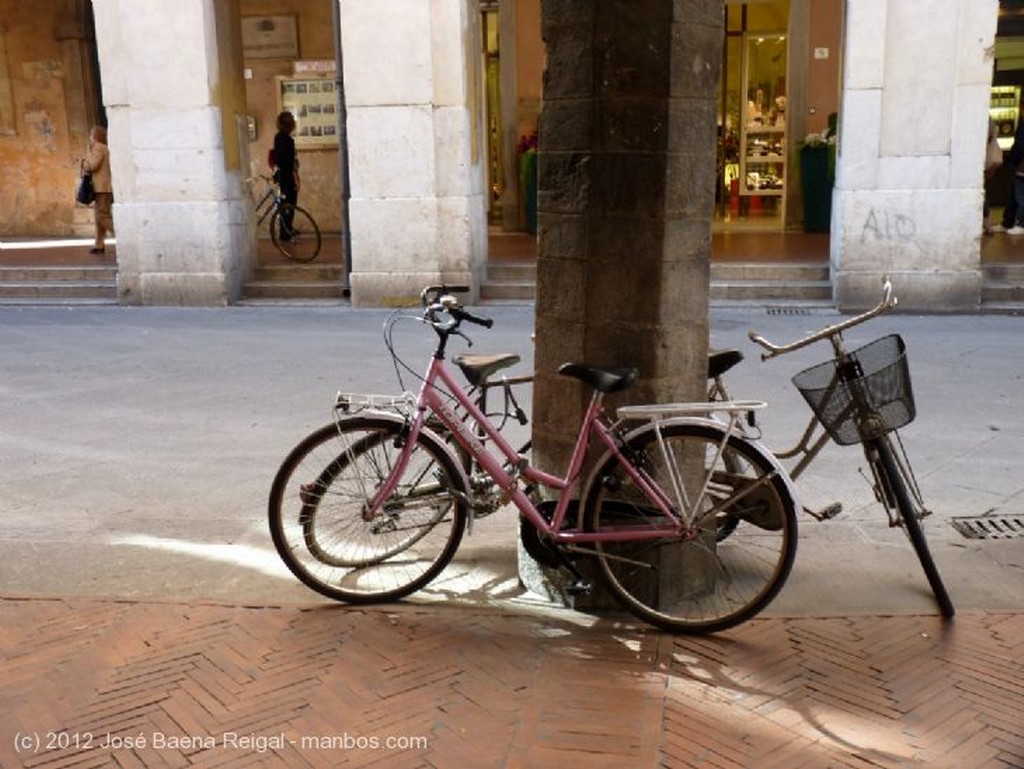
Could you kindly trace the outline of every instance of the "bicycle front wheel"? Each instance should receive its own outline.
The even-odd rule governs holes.
[[[274,480],[269,498],[269,522],[275,547],[289,569],[307,586],[330,598],[351,603],[397,600],[425,586],[449,564],[461,541],[466,520],[464,476],[439,441],[422,433],[396,489],[373,520],[367,521],[363,514],[368,501],[389,477],[401,450],[403,422],[382,418],[353,417],[321,428],[302,441],[284,460]]]
[[[321,246],[321,235],[318,227],[310,214],[303,208],[282,202],[271,218],[269,225],[272,242],[284,256],[294,261],[305,263],[314,260],[318,254]]]
[[[796,552],[797,530],[794,501],[777,468],[760,451],[738,436],[729,436],[724,442],[721,430],[697,423],[661,426],[662,444],[655,428],[643,430],[629,438],[623,453],[672,500],[676,499],[672,477],[676,478],[692,511],[692,525],[685,535],[652,539],[641,538],[653,527],[669,526],[669,521],[636,486],[617,458],[609,457],[595,474],[586,495],[586,524],[589,532],[613,532],[620,541],[596,543],[596,556],[605,582],[626,608],[647,622],[675,633],[702,634],[728,629],[755,616],[776,596],[790,573]]]
[[[904,470],[905,465],[899,461],[890,436],[887,435],[864,444],[868,460],[872,462],[872,451],[877,452],[877,461],[873,461],[878,482],[882,485],[881,492],[886,497],[886,506],[898,512],[900,524],[912,545],[926,576],[942,615],[947,618],[954,617],[955,609],[930,552],[920,519],[924,511],[914,502]]]

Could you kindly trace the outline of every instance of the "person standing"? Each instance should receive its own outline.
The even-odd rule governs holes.
[[[88,154],[85,160],[85,168],[92,173],[92,179],[95,192],[94,217],[95,221],[95,242],[89,253],[99,255],[105,253],[105,240],[107,233],[114,235],[114,227],[112,215],[113,193],[112,188],[109,150],[107,144],[107,129],[97,125],[90,130]]]
[[[1010,199],[1003,214],[1002,228],[992,228],[996,231],[1005,228],[1006,234],[1015,236],[1024,235],[1024,102],[1022,102],[1019,109],[1017,125],[1012,146],[1005,157],[1004,165],[1008,167],[1013,175]]]
[[[282,218],[288,229],[281,233],[282,239],[289,240],[293,216],[293,207],[297,205],[298,194],[300,187],[299,164],[296,153],[295,143],[292,134],[296,127],[296,120],[290,111],[282,111],[277,118],[277,133],[274,138],[274,161],[277,167],[275,175],[281,190],[282,199],[289,204],[282,212]]]

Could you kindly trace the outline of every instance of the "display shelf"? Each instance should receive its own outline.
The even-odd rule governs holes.
[[[785,188],[786,164],[786,145],[785,126],[760,126],[756,124],[745,126],[741,134],[740,161],[740,195],[781,196]]]

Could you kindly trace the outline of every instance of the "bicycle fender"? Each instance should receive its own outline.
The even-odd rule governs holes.
[[[799,513],[803,508],[801,498],[788,472],[777,457],[759,440],[749,437],[736,430],[728,431],[727,426],[717,420],[701,417],[676,417],[659,421],[657,425],[665,427],[682,424],[700,426],[724,435],[728,432],[741,439],[769,465],[774,469],[782,482],[794,506],[794,511]],[[655,428],[651,423],[645,423],[628,432],[623,439],[627,441],[640,434]],[[601,467],[612,453],[607,450],[594,466],[595,470]],[[588,492],[593,479],[592,475],[588,480],[586,488]]]
[[[370,409],[365,409],[356,414],[345,416],[337,420],[335,424],[356,423],[390,422],[398,426],[407,425],[409,421],[403,416],[390,411]],[[458,456],[447,441],[436,431],[424,424],[420,427],[419,434],[427,441],[433,444],[435,448],[447,455],[452,460],[453,464],[460,471],[462,488],[464,490],[469,488],[469,480],[462,466]]]

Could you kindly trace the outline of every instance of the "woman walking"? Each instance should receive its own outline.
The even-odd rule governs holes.
[[[112,189],[109,150],[107,144],[107,130],[101,126],[94,126],[90,131],[88,155],[85,160],[86,169],[92,172],[92,178],[95,194],[94,216],[96,232],[94,246],[89,253],[99,255],[105,253],[105,238],[108,233],[113,235],[114,229],[112,214],[113,193]]]

